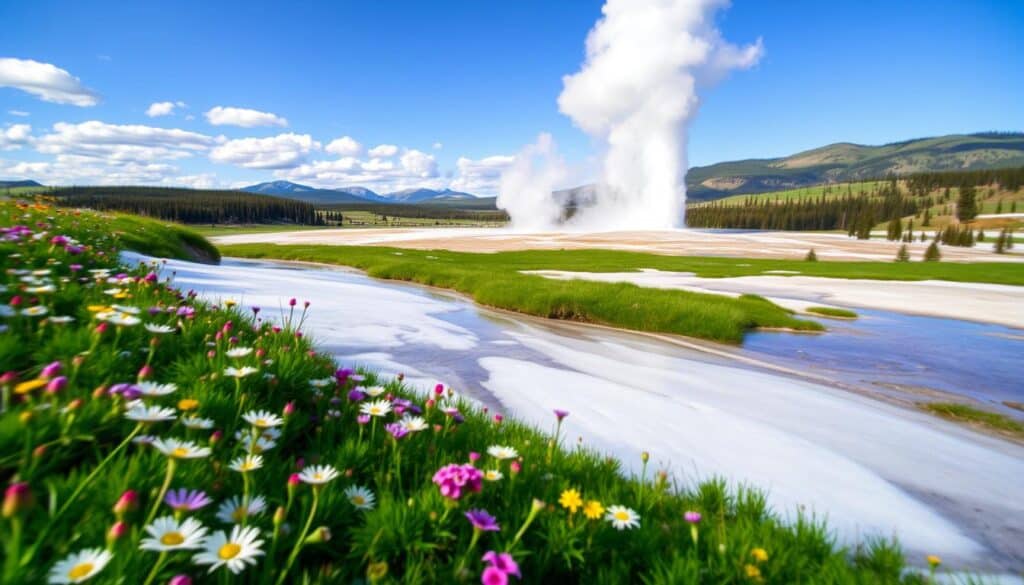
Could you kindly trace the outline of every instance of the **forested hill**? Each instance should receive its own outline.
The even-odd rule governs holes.
[[[188,224],[207,223],[291,223],[307,225],[318,225],[323,223],[312,204],[292,199],[234,191],[201,190],[138,186],[109,187],[99,186],[57,188],[52,194],[58,204],[64,206],[86,207],[99,210],[120,211]]]
[[[891,174],[906,175],[920,172],[991,169],[1024,165],[1024,133],[981,133],[916,139],[879,146],[870,146],[848,143],[838,143],[780,158],[733,161],[689,169],[686,179],[688,200],[710,200],[737,194],[760,193],[834,182],[852,181],[885,177]]]

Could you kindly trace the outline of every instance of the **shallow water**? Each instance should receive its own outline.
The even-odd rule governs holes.
[[[178,286],[195,289],[209,298],[227,298],[264,308],[261,315],[272,315],[290,296],[313,301],[307,330],[341,360],[392,373],[404,372],[409,380],[424,387],[440,380],[485,404],[548,428],[553,408],[567,408],[566,436],[621,458],[628,469],[638,470],[642,450],[685,482],[718,475],[766,489],[773,507],[789,516],[799,509],[825,516],[843,542],[857,542],[870,535],[897,536],[913,555],[940,554],[950,563],[988,569],[1018,569],[1024,566],[1024,501],[1024,448],[983,437],[937,419],[835,388],[737,364],[731,360],[630,334],[511,317],[483,310],[462,299],[409,285],[377,281],[353,272],[274,263],[227,260],[221,267],[169,262]],[[858,335],[883,334],[887,315],[873,316],[851,332],[809,336],[755,334],[748,352],[783,363],[819,360],[820,371],[840,371],[853,376],[865,368],[835,367],[853,341],[831,341],[829,336],[853,339]],[[943,362],[926,361],[936,379],[944,377]],[[871,365],[870,353],[847,361]],[[816,357],[801,359],[800,349]]]

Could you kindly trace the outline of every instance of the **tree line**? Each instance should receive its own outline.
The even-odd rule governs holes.
[[[272,196],[225,190],[198,190],[178,188],[139,186],[108,187],[102,186],[61,187],[52,193],[58,204],[63,206],[84,207],[107,211],[119,211],[189,224],[230,224],[291,223],[305,225],[321,225],[323,221],[312,204],[306,202]]]

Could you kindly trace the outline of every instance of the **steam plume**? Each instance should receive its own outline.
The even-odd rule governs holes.
[[[761,42],[741,48],[724,41],[713,23],[714,11],[727,4],[726,0],[607,0],[602,9],[603,14],[586,39],[586,59],[579,72],[563,78],[564,88],[558,100],[560,110],[600,145],[601,166],[592,205],[580,210],[570,222],[584,229],[662,229],[682,226],[685,212],[686,130],[699,105],[697,89],[719,81],[729,70],[753,66],[762,54]],[[544,203],[540,194],[557,174],[535,164],[510,171],[513,178],[502,183],[499,205],[508,210],[515,226],[553,227],[550,189]],[[556,158],[548,138],[545,157]]]

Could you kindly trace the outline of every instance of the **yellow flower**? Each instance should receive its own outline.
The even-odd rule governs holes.
[[[388,572],[388,564],[383,561],[370,564],[367,569],[367,577],[372,584],[384,578]]]
[[[20,395],[27,394],[46,385],[49,381],[39,378],[17,384],[14,389],[14,393]]]
[[[768,554],[765,549],[759,547],[751,550],[751,554],[754,559],[758,562],[764,562],[768,560]]]
[[[760,569],[756,566],[751,564],[745,564],[745,570],[746,576],[752,580],[757,581],[762,581],[762,577]]]
[[[224,305],[228,308],[231,308],[237,305],[237,302],[233,300],[229,299],[224,301]]]
[[[106,312],[112,310],[110,306],[104,305],[88,305],[87,308],[90,312]]]
[[[200,404],[198,400],[190,398],[186,398],[178,401],[178,406],[179,410],[186,411],[190,411],[196,409]]]
[[[561,506],[569,510],[571,514],[574,514],[583,504],[580,494],[576,489],[568,489],[563,491],[559,499],[559,502]]]
[[[605,509],[599,501],[595,500],[589,500],[583,508],[583,513],[588,519],[595,520],[600,519],[604,513]]]
[[[927,555],[926,559],[929,565],[933,568],[938,566],[942,563],[941,558],[936,555]]]

